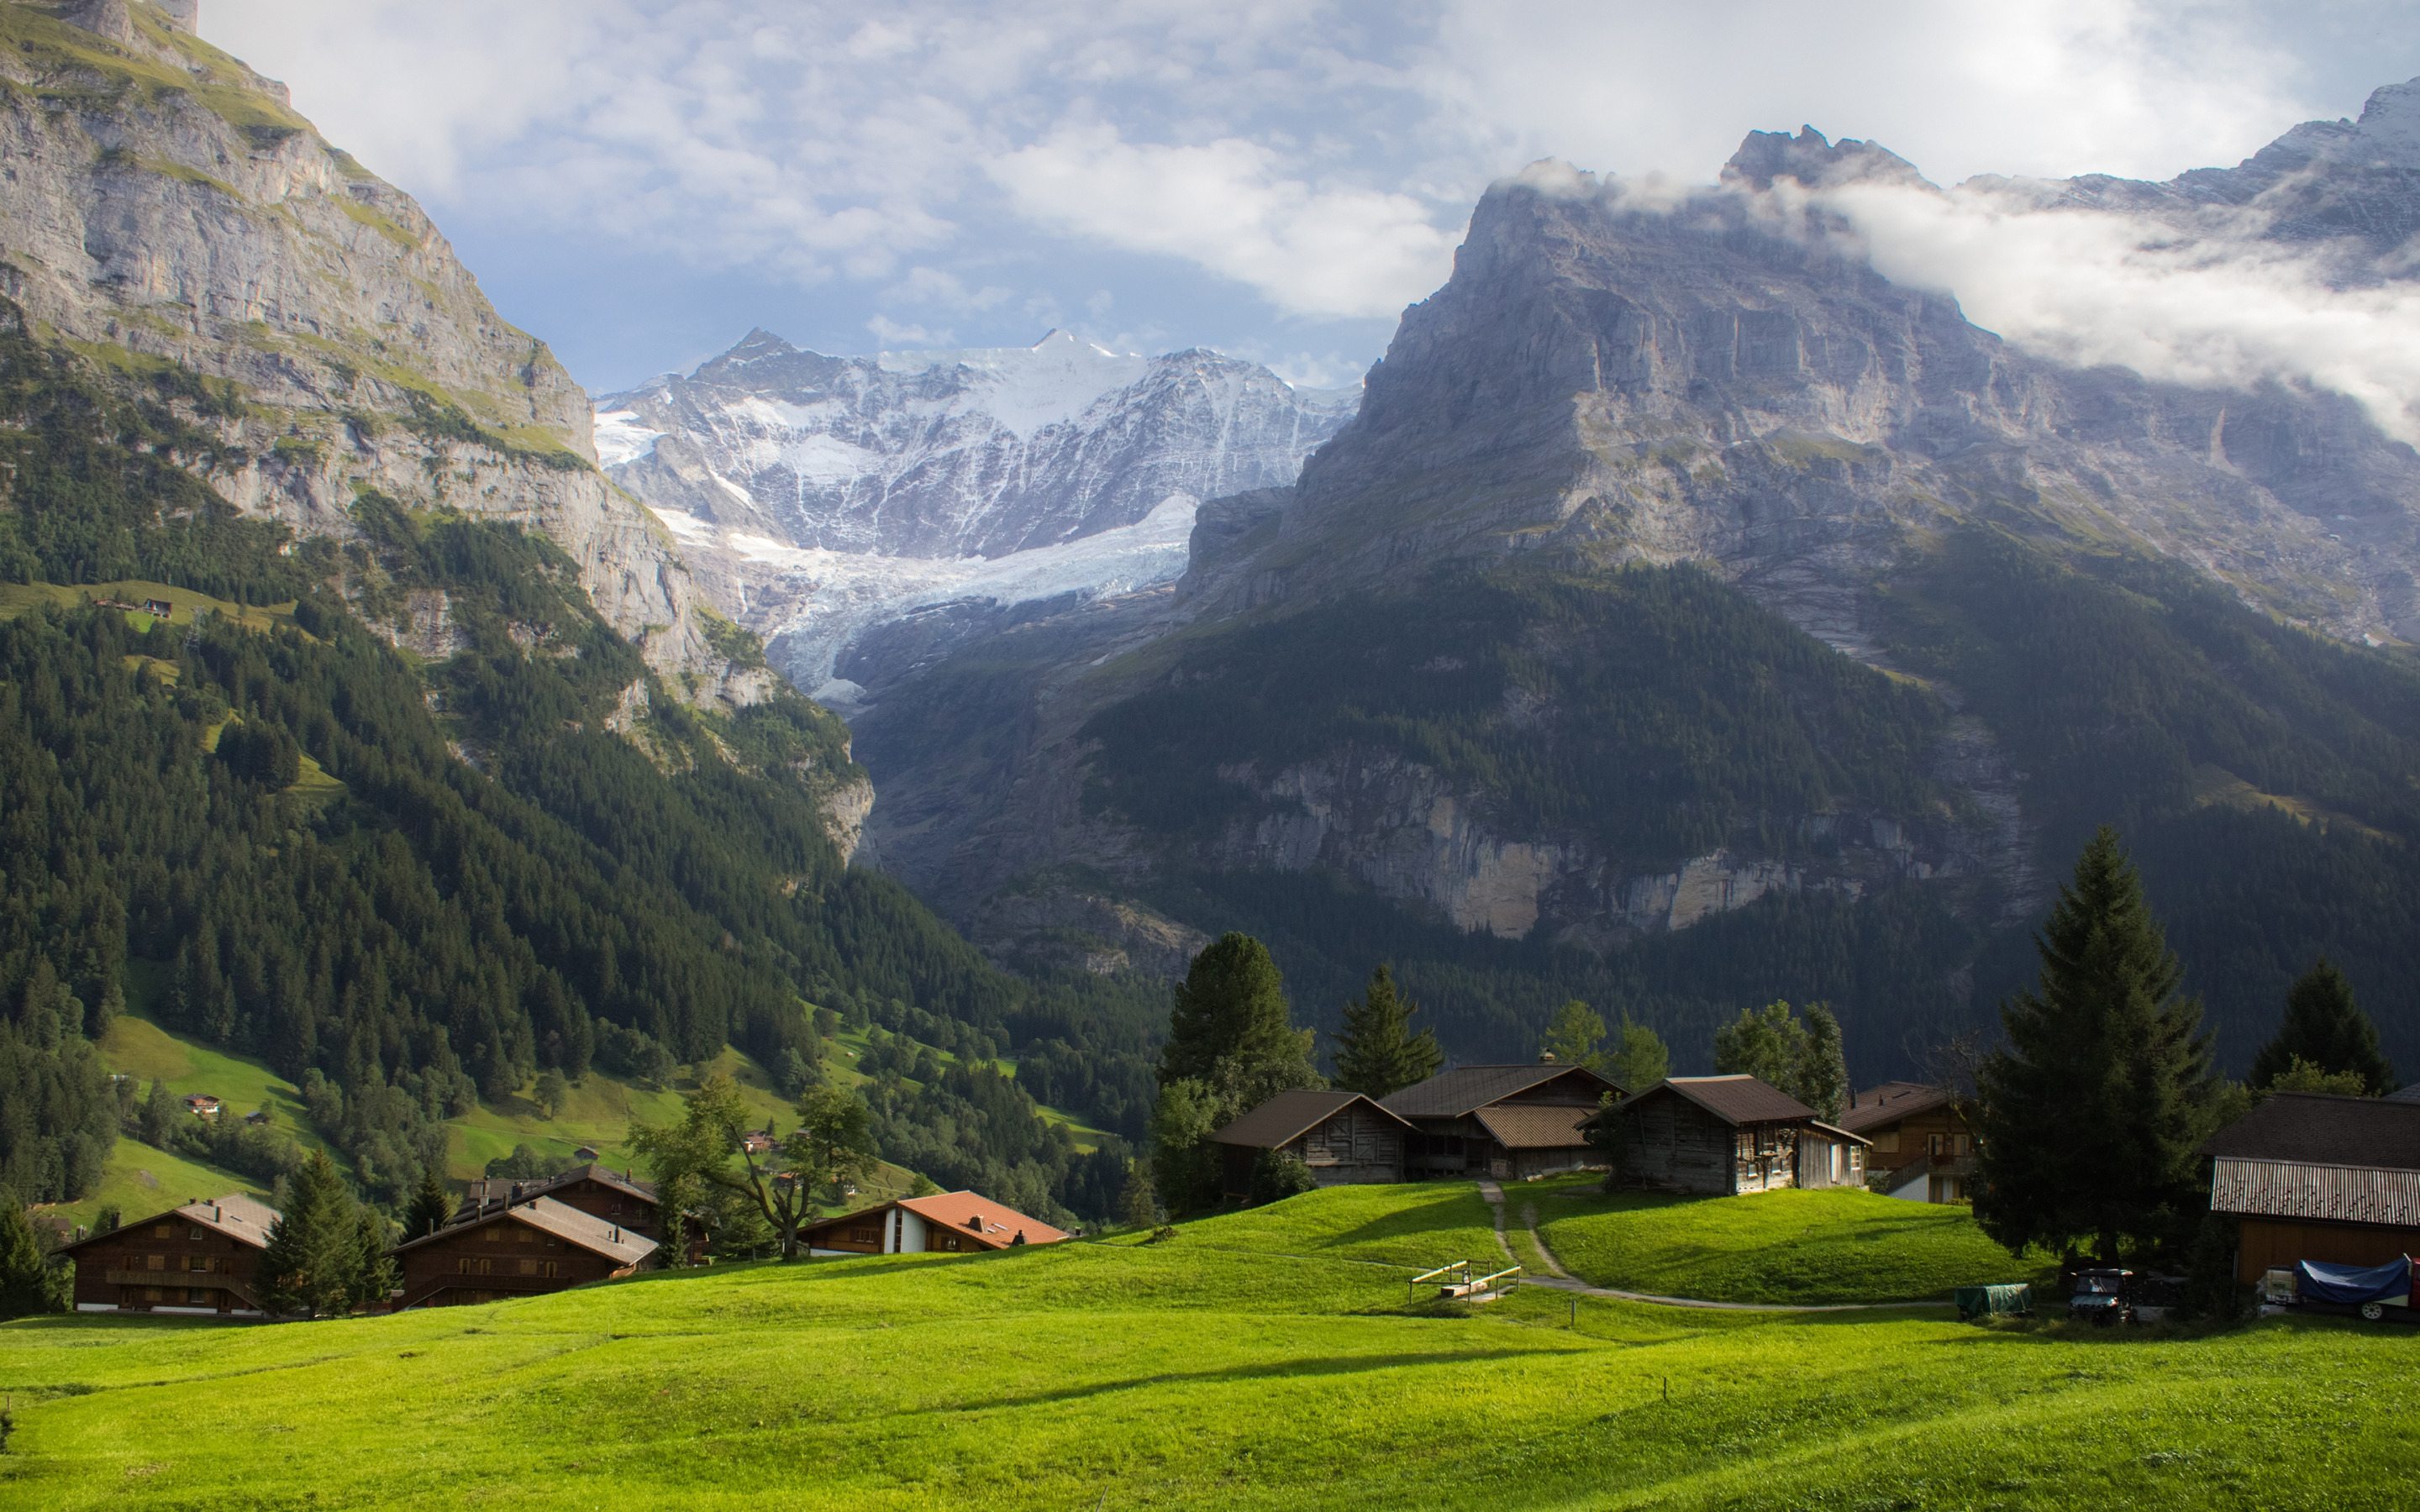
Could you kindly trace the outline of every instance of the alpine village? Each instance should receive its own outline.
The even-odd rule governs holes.
[[[1344,155],[1393,19],[1116,16],[1047,69],[961,12],[762,7],[235,6],[223,36],[326,48],[376,19],[402,80],[492,23],[498,57],[578,57],[454,79],[479,113],[579,87],[599,154],[674,130],[644,101],[674,79],[736,132],[774,97],[818,154],[919,118],[992,176],[951,204],[997,244],[885,298],[878,357],[823,356],[760,329],[715,358],[723,314],[650,299],[597,246],[499,280],[533,309],[595,295],[554,336],[600,370],[690,350],[689,370],[596,393],[498,310],[423,207],[297,112],[294,93],[221,48],[212,0],[0,0],[0,1506],[902,1508],[972,1498],[1046,1508],[2407,1508],[2420,1504],[2420,471],[2408,357],[2420,220],[2420,80],[2377,87],[2361,115],[2218,147],[2182,177],[1932,180],[1872,142],[1754,131],[1710,184],[1517,162],[1455,208],[1401,317],[1201,253],[1202,303],[1376,318],[1361,379],[1113,331],[1109,292],[1032,346],[969,347],[1052,261],[1150,251],[1175,280],[1227,172],[1271,171],[1298,134],[1149,149],[1043,120],[1083,67],[1169,92],[1078,108],[1180,112],[1212,76],[1329,80]],[[2362,355],[2188,373],[2146,354],[2178,305],[2108,305],[2137,346],[2050,341],[2101,254],[2042,229],[2121,228],[2118,259],[2231,332],[2287,283]],[[876,279],[812,225],[789,310]],[[624,211],[741,170],[701,150],[644,191],[564,162]],[[1337,190],[1334,257],[1414,198]],[[413,172],[548,225],[552,190]],[[884,100],[949,36],[959,93]],[[1924,215],[2004,261],[1922,262]],[[1329,214],[1307,179],[1250,214]],[[2005,259],[2059,257],[2063,277],[2001,285]]]

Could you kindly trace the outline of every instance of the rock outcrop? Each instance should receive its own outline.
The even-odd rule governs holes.
[[[597,607],[681,692],[689,676],[737,690],[708,632],[706,603],[665,531],[596,469],[587,398],[538,340],[503,321],[420,207],[324,139],[291,108],[285,89],[193,35],[194,8],[85,0],[71,7],[0,3],[0,289],[33,320],[99,363],[137,378],[181,369],[240,400],[192,416],[250,459],[207,480],[240,508],[284,520],[304,534],[350,538],[356,491],[373,487],[405,503],[523,520],[547,532],[573,559]]]

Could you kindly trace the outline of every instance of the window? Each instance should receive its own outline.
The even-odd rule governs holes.
[[[157,1272],[164,1270],[166,1257],[159,1254],[153,1254],[146,1257],[146,1270]]]
[[[143,1300],[147,1303],[158,1303],[163,1300],[163,1293],[162,1289],[157,1288],[145,1288],[143,1295]]]
[[[192,1272],[208,1273],[213,1268],[211,1258],[207,1256],[186,1256],[185,1260],[185,1269]]]
[[[484,1275],[492,1273],[492,1260],[483,1257],[464,1257],[458,1259],[458,1274]]]
[[[878,1227],[852,1227],[846,1231],[848,1242],[879,1245],[882,1236],[881,1231]]]
[[[189,1241],[199,1242],[205,1239],[205,1231],[200,1226],[196,1225],[190,1227],[188,1235]]]
[[[209,1304],[213,1297],[209,1291],[200,1288],[189,1288],[187,1292],[188,1304],[200,1305]]]
[[[172,1236],[172,1226],[166,1223],[161,1223],[154,1227],[154,1238],[166,1240]]]

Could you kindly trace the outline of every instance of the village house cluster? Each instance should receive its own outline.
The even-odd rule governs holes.
[[[388,1305],[395,1308],[489,1303],[628,1275],[646,1266],[670,1241],[653,1184],[593,1162],[541,1180],[473,1180],[450,1219],[434,1232],[391,1248],[401,1280]],[[259,1263],[280,1213],[257,1199],[232,1195],[210,1200],[194,1200],[165,1212],[77,1239],[62,1248],[75,1259],[74,1304],[78,1311],[129,1311],[247,1319],[270,1317],[261,1298]],[[970,1191],[900,1199],[818,1224],[802,1234],[814,1255],[968,1253],[1058,1242],[1068,1234]],[[692,1225],[680,1224],[680,1249],[691,1264],[704,1260],[705,1241]]]

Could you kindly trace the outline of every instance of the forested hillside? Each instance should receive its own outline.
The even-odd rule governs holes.
[[[133,386],[31,332],[10,308],[0,341],[0,457],[9,480],[0,547],[0,875],[5,875],[0,1172],[29,1201],[79,1196],[126,1112],[88,1050],[142,981],[157,984],[149,1011],[168,1027],[333,1088],[325,1127],[372,1196],[394,1203],[415,1182],[430,1145],[419,1131],[554,1069],[577,1079],[597,1059],[699,1061],[732,1042],[769,1068],[814,1045],[813,1005],[932,1040],[979,1034],[994,1052],[1031,1041],[1079,1045],[1140,1072],[1151,992],[1087,978],[1041,987],[1001,974],[892,882],[844,866],[819,799],[853,771],[839,721],[788,690],[735,712],[676,700],[593,609],[561,550],[536,532],[359,491],[351,511],[360,536],[343,546],[240,516],[194,475],[223,446],[179,416],[213,392],[175,375]],[[1036,1162],[1046,1191],[1069,1175],[1021,1087],[970,1084],[921,1094],[985,1107],[941,1175]],[[442,594],[456,654],[425,664],[365,623],[428,593]],[[166,619],[79,600],[146,595],[125,585],[61,594],[41,585],[160,584],[186,605]],[[924,1122],[901,1105],[883,1127],[904,1152]],[[1118,1084],[1094,1100],[1116,1115],[1134,1091]]]
[[[2342,964],[2375,1009],[2397,1063],[2420,1070],[2420,1026],[2408,988],[2420,962],[2420,668],[2407,650],[2353,647],[2281,625],[2182,565],[1977,527],[1911,554],[1883,590],[1885,675],[1838,654],[1696,568],[1441,570],[1397,594],[1367,594],[1173,642],[1142,687],[1091,717],[1090,804],[1152,837],[1168,864],[1142,892],[1156,907],[1206,930],[1243,929],[1270,942],[1313,1022],[1327,1022],[1375,960],[1390,960],[1458,1057],[1516,1055],[1567,995],[1655,1025],[1687,1067],[1704,1066],[1714,1026],[1754,1002],[1828,999],[1839,1010],[1859,1076],[1906,1073],[2030,976],[2033,908],[2011,890],[2065,867],[2099,823],[2121,827],[2234,1072],[2274,1029],[2288,983],[2323,951]],[[1324,804],[1322,824],[1373,825],[1348,790],[1270,779],[1303,772],[1428,771],[1506,832],[1592,847],[1617,878],[1731,845],[1804,865],[1807,881],[1673,931],[1592,933],[1546,925],[1514,940],[1460,928],[1418,902],[1252,843]],[[2030,867],[1955,863],[1982,815],[1943,768],[1941,748],[1955,720],[1978,721],[1996,741],[2029,826]],[[1931,875],[1866,875],[1859,889],[1814,885],[1869,825],[1885,816],[1915,855],[1953,858]],[[1563,917],[1621,909],[1618,892],[1567,903]]]

